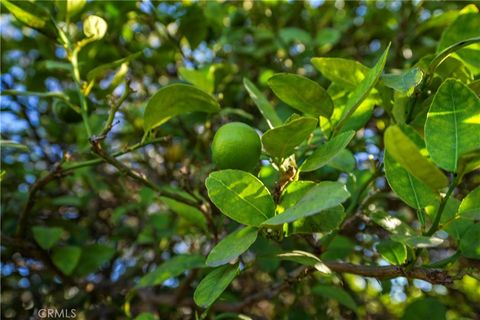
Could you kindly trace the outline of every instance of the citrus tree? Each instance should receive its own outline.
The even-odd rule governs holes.
[[[2,5],[2,174],[2,318],[45,317],[45,309],[85,319],[251,319],[426,319],[475,319],[480,313],[480,175],[480,17],[476,4],[404,2],[157,2],[68,0],[51,2],[3,0]]]

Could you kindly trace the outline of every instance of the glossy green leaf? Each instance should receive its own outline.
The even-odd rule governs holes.
[[[187,222],[205,231],[207,230],[207,221],[203,213],[199,209],[167,197],[160,197],[160,200],[166,204],[169,208],[180,216],[184,218]]]
[[[115,249],[109,246],[101,244],[95,244],[91,245],[88,245],[82,248],[82,252],[81,257],[75,272],[81,277],[86,276],[91,273],[96,271],[100,267],[111,259],[115,253]]]
[[[386,74],[381,77],[384,85],[388,87],[398,91],[402,93],[411,93],[416,86],[423,80],[423,73],[419,68],[415,67],[399,74]]]
[[[292,261],[304,265],[314,267],[316,270],[329,275],[331,271],[318,257],[311,253],[299,250],[292,250],[294,251],[277,254],[278,259]]]
[[[425,248],[434,247],[438,246],[444,242],[444,240],[436,237],[420,236],[409,236],[398,234],[396,234],[391,236],[391,240],[402,243],[403,244],[411,248]]]
[[[384,157],[385,174],[388,182],[393,191],[406,203],[414,209],[420,210],[428,206],[436,204],[440,199],[439,194],[434,191],[420,180],[411,174],[405,169],[386,151]]]
[[[433,100],[427,115],[427,119],[425,125],[425,140],[428,151],[432,159],[436,164],[444,169],[452,172],[456,172],[458,168],[458,161],[461,155],[478,148],[480,139],[480,99],[466,86],[460,82],[452,79],[444,81],[438,90]]]
[[[406,223],[398,218],[388,214],[388,213],[381,211],[376,211],[370,215],[370,218],[377,224],[386,230],[393,234],[407,235],[414,235],[415,231]]]
[[[275,157],[284,158],[294,153],[296,147],[304,141],[314,130],[318,122],[317,118],[305,117],[299,117],[285,124],[266,131],[261,138],[263,146],[270,155]]]
[[[177,277],[187,271],[192,269],[201,268],[205,267],[205,257],[198,255],[177,255],[167,260],[161,264],[154,270],[142,277],[136,287],[148,287],[162,284],[162,283],[171,278]]]
[[[213,267],[219,266],[227,263],[231,261],[239,256],[250,248],[250,247],[255,241],[257,239],[258,229],[254,227],[245,227],[237,230],[226,237],[217,244],[208,255],[206,262],[207,265]]]
[[[318,169],[324,166],[330,162],[338,153],[344,149],[355,135],[355,131],[347,131],[336,136],[324,144],[319,146],[302,164],[299,170],[304,172],[313,171]]]
[[[401,320],[423,320],[427,319],[444,320],[446,319],[446,307],[442,303],[437,300],[433,298],[427,297],[423,297],[425,298],[420,298],[409,304],[406,308]]]
[[[464,218],[476,220],[480,220],[480,187],[477,188],[470,192],[462,201],[458,211],[460,216]]]
[[[59,9],[59,13],[61,18],[64,19],[75,16],[75,15],[81,11],[87,2],[86,0],[56,0],[55,3],[58,9]]]
[[[194,293],[194,300],[197,305],[201,307],[206,308],[213,304],[220,296],[238,274],[240,272],[239,265],[235,264],[236,265],[226,265],[215,269],[209,273],[206,277],[201,280]]]
[[[213,97],[201,90],[192,86],[184,84],[173,84],[162,88],[154,94],[148,102],[145,110],[144,119],[144,130],[148,131],[161,125],[173,117],[184,113],[197,112],[214,113],[220,111],[220,106],[218,103]]]
[[[41,30],[44,30],[48,28],[52,30],[54,27],[50,19],[44,10],[33,2],[26,1],[18,2],[14,2],[7,0],[2,0],[2,5],[6,7],[9,12],[17,19],[21,22],[30,27]]]
[[[322,181],[310,189],[302,198],[298,203],[284,212],[269,219],[262,224],[267,225],[276,225],[291,222],[299,219],[317,214],[325,210],[339,205],[347,199],[350,195],[343,184],[338,182],[326,181]]]
[[[340,171],[345,172],[352,172],[354,169],[356,165],[356,161],[354,156],[352,152],[347,149],[343,149],[337,153],[328,163],[327,165]]]
[[[373,68],[368,72],[364,80],[357,86],[349,97],[344,111],[339,121],[336,126],[337,131],[345,124],[346,120],[350,117],[366,98],[378,81],[384,68],[387,58],[390,47],[390,43]]]
[[[435,190],[445,187],[448,183],[448,179],[433,163],[423,156],[416,144],[411,139],[398,125],[387,127],[384,137],[385,149],[406,171],[416,177],[426,185]]]
[[[52,259],[53,263],[66,275],[70,275],[73,271],[77,265],[80,260],[81,254],[82,251],[80,247],[74,246],[66,246],[64,247],[60,247],[53,250]]]
[[[109,63],[103,64],[91,70],[87,73],[87,79],[90,81],[101,79],[101,78],[106,77],[109,72],[118,68],[122,66],[123,64],[128,63],[133,60],[139,57],[143,54],[142,52],[139,52],[132,54],[120,59],[114,61]]]
[[[476,11],[459,15],[443,32],[437,48],[437,53],[454,44],[471,38],[480,37],[480,15],[477,8]],[[479,63],[480,47],[479,44],[458,50],[455,54],[471,67],[478,71],[480,68]]]
[[[317,215],[311,216],[297,220],[292,223],[292,229],[290,232],[291,234],[304,233],[310,234],[314,233],[323,232],[329,232],[336,229],[340,226],[344,219],[346,215],[345,211],[342,205],[339,205],[332,208],[324,210],[321,214]]]
[[[47,250],[54,246],[61,238],[64,232],[63,228],[57,227],[47,227],[37,226],[32,228],[33,237],[36,241],[43,249]]]
[[[388,239],[379,243],[376,247],[377,250],[383,258],[389,262],[394,265],[399,265],[403,264],[406,260],[407,256],[407,250],[404,244],[394,241]]]
[[[465,232],[462,237],[460,243],[460,249],[463,256],[473,259],[480,260],[480,224],[472,224]]]
[[[182,79],[186,80],[195,86],[201,89],[210,94],[212,94],[214,90],[214,85],[215,85],[213,69],[209,68],[201,70],[192,69],[188,69],[184,67],[179,67],[178,71]]]
[[[329,87],[327,91],[332,97],[334,104],[334,110],[330,120],[324,117],[320,117],[320,123],[322,130],[327,136],[331,134],[335,127],[342,117],[347,107],[348,107],[347,102],[349,98],[353,93],[352,90],[343,88],[333,82]],[[365,99],[345,122],[338,132],[344,132],[350,130],[357,130],[364,127],[371,117],[372,116],[374,107],[380,103],[381,103],[378,92],[375,87]]]
[[[287,209],[293,206],[300,201],[303,196],[314,186],[317,184],[314,181],[298,180],[290,183],[284,190],[281,195],[279,204],[277,206],[277,213],[282,213]]]
[[[246,89],[252,99],[258,108],[260,112],[266,120],[269,127],[272,128],[282,125],[282,121],[278,116],[273,107],[268,101],[265,97],[260,91],[251,81],[246,78],[244,78],[243,82]]]
[[[353,299],[348,292],[341,288],[333,286],[327,285],[316,285],[312,290],[313,294],[323,296],[324,298],[336,300],[337,301],[344,306],[352,310],[356,311],[358,307],[357,303]]]
[[[288,228],[288,234],[310,234],[318,232],[328,232],[338,228],[345,217],[345,212],[343,206],[339,205],[325,210],[320,214],[299,219],[291,223],[291,224]],[[282,212],[298,203],[301,199],[316,183],[309,181],[300,180],[291,182],[283,192],[279,203],[277,207],[277,214],[281,214]]]
[[[290,106],[308,115],[330,117],[333,110],[333,103],[327,92],[318,83],[300,75],[284,73],[280,73],[275,75],[268,80],[268,84],[277,97]]]
[[[267,188],[263,185],[261,181],[249,173],[239,170],[222,170],[210,174],[205,183],[208,191],[208,194],[213,203],[218,207],[223,214],[240,223],[247,225],[257,226],[274,215],[275,207],[272,197]]]
[[[365,78],[370,69],[359,62],[352,60],[340,58],[322,57],[320,58],[313,58],[311,61],[314,67],[321,72],[324,77],[340,86],[353,91]]]

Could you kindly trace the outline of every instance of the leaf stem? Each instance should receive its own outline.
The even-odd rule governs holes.
[[[81,114],[82,118],[88,138],[92,136],[92,132],[88,120],[88,107],[87,102],[85,96],[82,91],[81,84],[79,69],[78,64],[78,49],[74,48],[69,56],[69,59],[72,66],[73,72],[73,78],[76,85],[76,89],[79,97],[81,108]]]
[[[454,179],[449,186],[449,187],[445,196],[441,201],[440,205],[439,206],[433,222],[432,225],[425,235],[430,236],[437,231],[441,218],[443,212],[450,197],[454,190],[456,185],[457,179]]]

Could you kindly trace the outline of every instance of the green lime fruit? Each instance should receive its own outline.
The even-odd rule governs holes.
[[[258,134],[253,128],[243,123],[237,122],[233,122],[222,126],[222,127],[217,130],[212,143],[212,154],[213,162],[221,169],[238,169],[246,171],[252,171],[258,164],[261,151],[261,142]]]

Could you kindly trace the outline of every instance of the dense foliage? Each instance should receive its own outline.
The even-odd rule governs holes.
[[[477,319],[480,313],[480,56],[480,13],[476,3],[439,2],[249,1],[227,2],[201,1],[168,2],[146,1],[1,1],[1,99],[2,319],[25,319],[38,316],[41,309],[73,311],[79,319],[357,319]],[[219,137],[212,162],[211,145],[217,129],[231,122],[243,122]],[[257,162],[259,143],[250,127],[261,137],[261,156]]]

